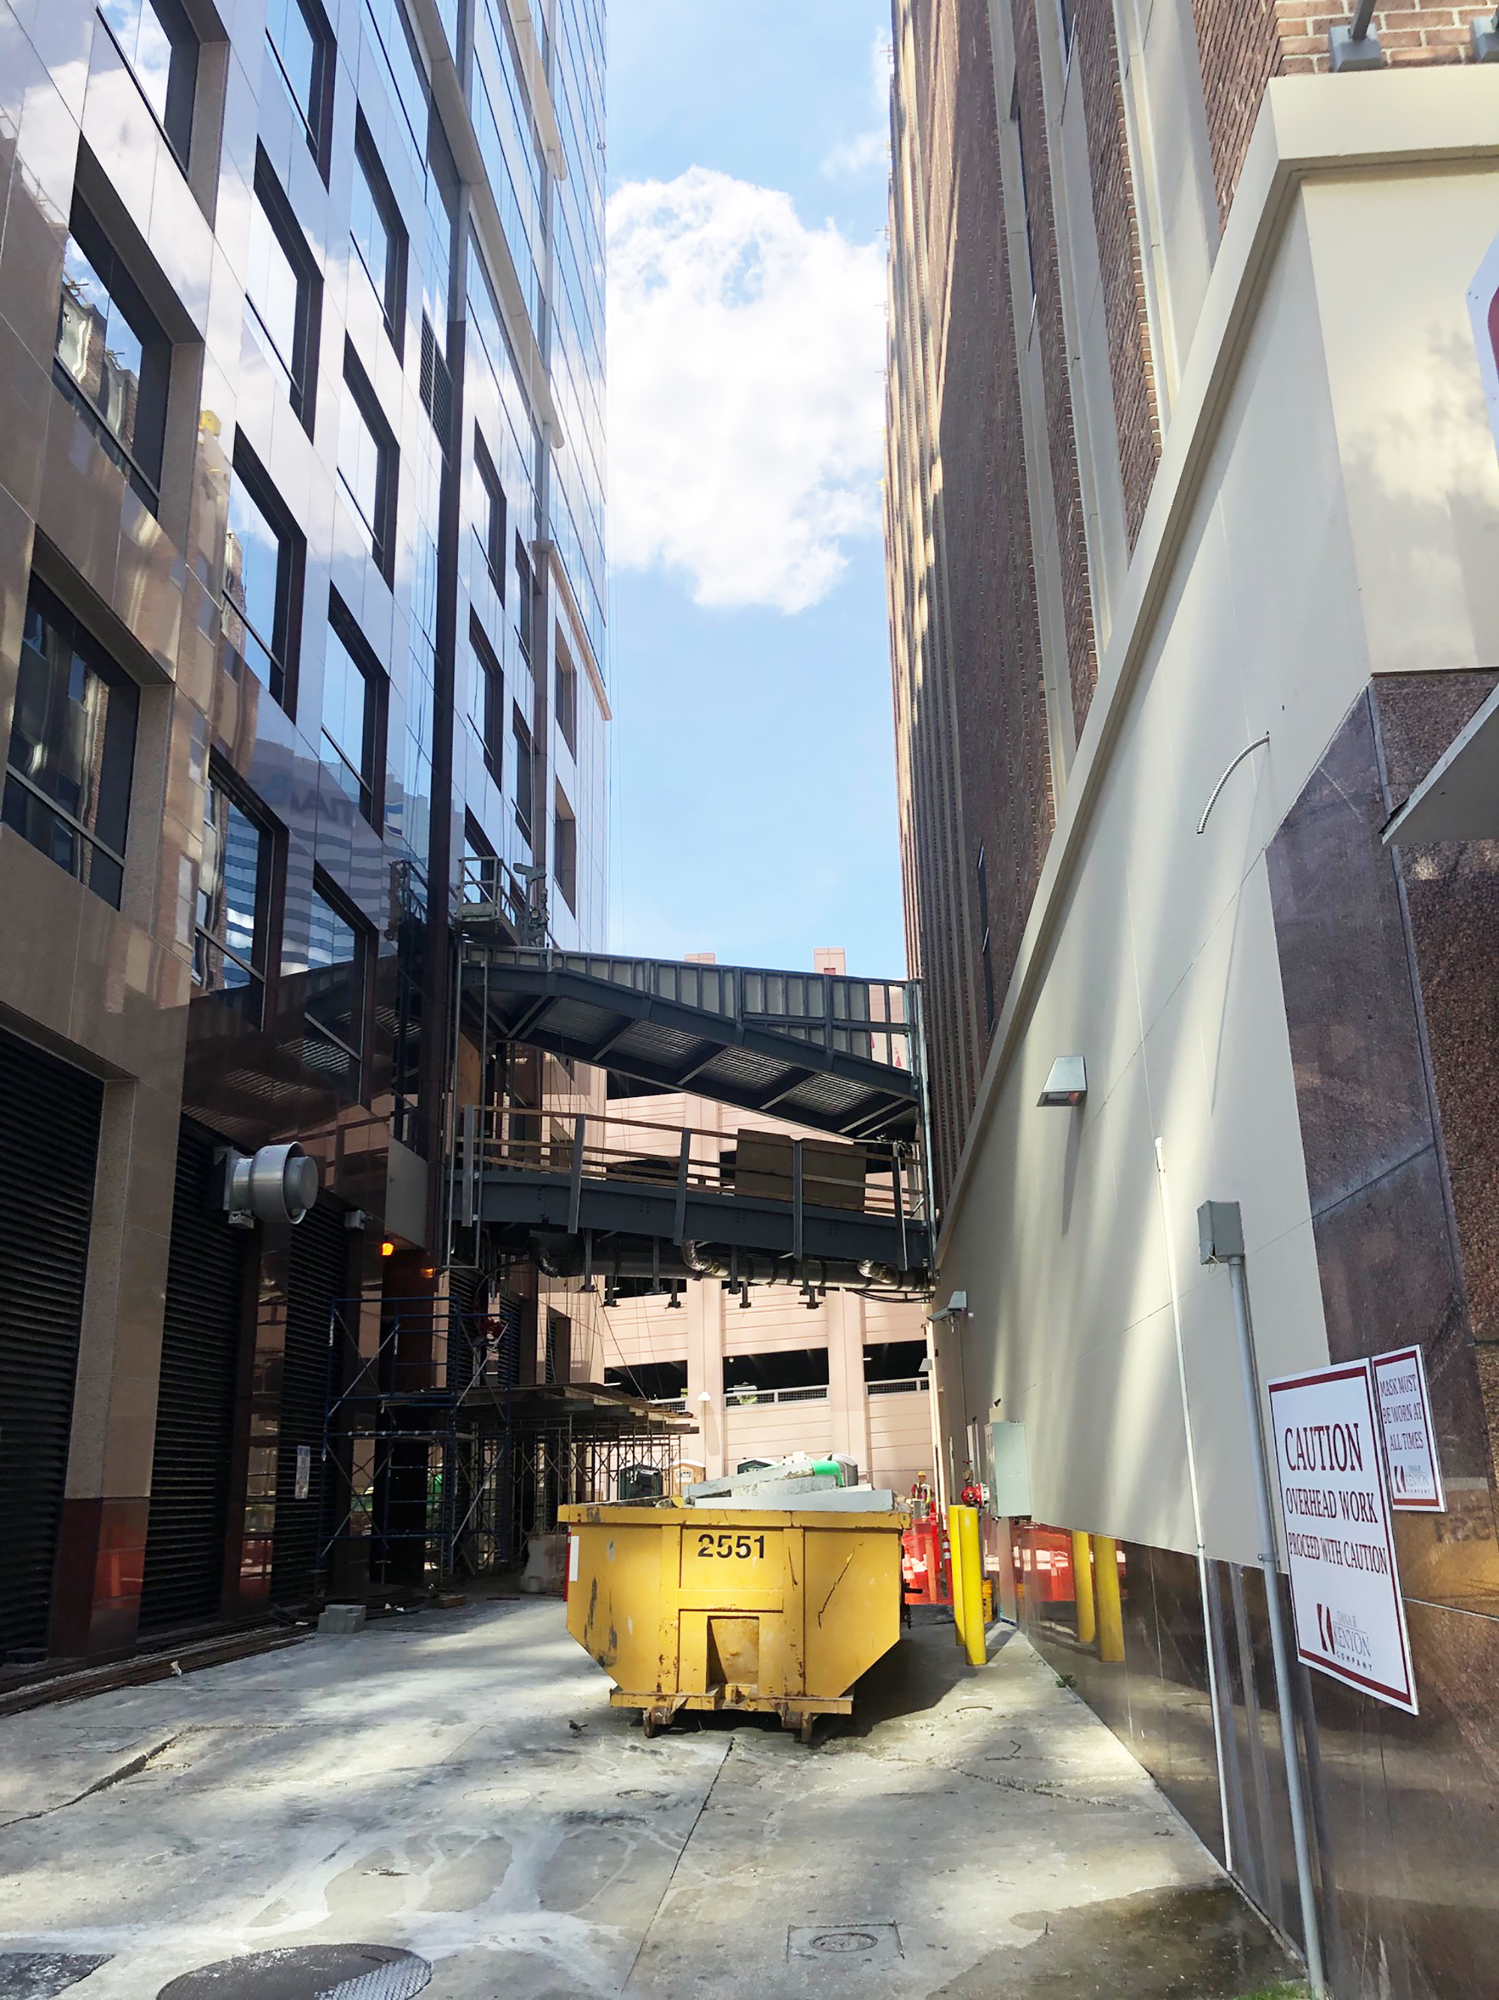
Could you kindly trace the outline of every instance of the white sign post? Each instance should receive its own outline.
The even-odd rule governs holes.
[[[1434,1439],[1423,1354],[1419,1347],[1411,1347],[1376,1356],[1372,1363],[1384,1439],[1392,1505],[1396,1511],[1445,1511],[1445,1497]]]
[[[1372,1371],[1368,1362],[1360,1361],[1268,1382],[1298,1654],[1304,1663],[1411,1714],[1419,1712],[1394,1548],[1387,1476]]]

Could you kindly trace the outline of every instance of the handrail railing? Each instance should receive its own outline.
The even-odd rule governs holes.
[[[757,1405],[825,1401],[829,1399],[829,1385],[822,1384],[782,1389],[763,1389],[747,1387],[724,1390],[724,1406],[738,1408],[753,1407]]]
[[[929,1376],[917,1376],[909,1378],[866,1382],[865,1387],[868,1396],[929,1392]]]
[[[904,1224],[925,1220],[925,1192],[916,1149],[900,1141],[847,1142],[813,1136],[805,1139],[753,1128],[725,1132],[594,1113],[559,1118],[544,1111],[472,1105],[461,1110],[457,1124],[460,1221],[477,1221],[480,1180],[488,1174],[528,1173],[567,1177],[572,1193],[569,1229],[576,1230],[583,1184],[639,1184],[676,1190],[679,1214],[689,1195],[703,1193],[764,1199],[793,1206],[888,1217]]]

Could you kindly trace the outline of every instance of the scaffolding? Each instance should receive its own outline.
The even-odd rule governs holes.
[[[555,1532],[557,1507],[581,1500],[614,1500],[676,1489],[685,1419],[598,1384],[526,1384],[521,1381],[525,1301],[503,1294],[488,1306],[464,1301],[450,1289],[446,1297],[389,1298],[373,1292],[336,1303],[330,1321],[328,1389],[322,1455],[322,1517],[318,1571],[319,1594],[360,1595],[367,1591],[422,1591],[521,1563],[530,1536]]]

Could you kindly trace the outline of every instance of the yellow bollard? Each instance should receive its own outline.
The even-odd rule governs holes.
[[[962,1564],[963,1556],[957,1524],[958,1508],[949,1506],[947,1524],[952,1605],[956,1643],[960,1649],[966,1650],[966,1604],[963,1582]]]
[[[1087,1532],[1075,1530],[1072,1534],[1072,1558],[1077,1635],[1079,1642],[1091,1646],[1096,1636],[1095,1602],[1090,1553],[1090,1538]]]
[[[987,1655],[982,1596],[983,1581],[978,1509],[969,1505],[949,1508],[950,1533],[955,1549],[962,1550],[954,1581],[955,1598],[961,1593],[963,1609],[961,1636],[969,1664],[984,1665]]]
[[[1093,1543],[1096,1558],[1095,1583],[1097,1607],[1099,1659],[1106,1663],[1121,1663],[1125,1660],[1116,1545],[1112,1537],[1094,1536]]]

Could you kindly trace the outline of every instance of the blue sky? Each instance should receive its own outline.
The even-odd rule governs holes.
[[[850,972],[891,975],[904,971],[884,582],[878,527],[886,176],[883,44],[890,35],[884,0],[804,0],[795,8],[752,0],[613,0],[609,23],[611,572],[610,673],[613,706],[612,941],[617,948],[667,956],[713,949],[721,960],[809,967],[814,946],[845,945]]]

